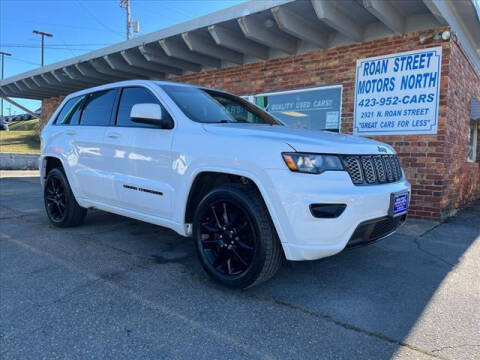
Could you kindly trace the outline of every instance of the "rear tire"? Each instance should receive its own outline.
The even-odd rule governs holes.
[[[282,248],[267,209],[259,193],[253,187],[239,184],[230,184],[217,187],[208,193],[202,200],[196,210],[193,225],[193,236],[198,257],[207,274],[216,281],[230,288],[247,288],[261,283],[271,278],[279,269],[283,260]]]
[[[60,228],[76,226],[82,224],[85,218],[87,211],[87,209],[80,207],[73,194],[65,174],[60,168],[53,168],[48,174],[45,182],[44,193],[44,203],[47,215],[52,224]]]

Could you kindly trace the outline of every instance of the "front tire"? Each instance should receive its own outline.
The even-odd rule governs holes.
[[[88,210],[79,206],[72,192],[65,174],[60,168],[54,168],[48,173],[44,189],[44,203],[47,215],[52,224],[60,228],[76,226],[82,224],[85,218],[87,211]]]
[[[212,190],[202,199],[195,213],[193,227],[193,236],[198,257],[205,271],[216,281],[230,288],[247,288],[261,283],[272,277],[280,267],[283,259],[281,246],[267,209],[260,195],[253,187],[237,184],[221,185]]]

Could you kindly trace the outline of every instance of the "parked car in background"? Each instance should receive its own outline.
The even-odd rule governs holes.
[[[20,114],[15,117],[15,121],[25,121],[30,119],[33,117],[29,114],[25,114],[27,113],[23,114]]]
[[[410,186],[405,177],[393,148],[388,145],[369,139],[327,132],[288,128],[260,108],[241,98],[222,91],[185,84],[136,80],[110,84],[74,93],[66,97],[42,131],[40,165],[46,212],[51,222],[59,228],[81,224],[89,208],[95,208],[171,228],[181,235],[192,237],[201,265],[212,278],[229,287],[244,288],[263,282],[275,274],[284,257],[289,260],[311,260],[333,255],[348,247],[375,241],[392,233],[405,221],[410,194]]]
[[[7,131],[9,130],[8,125],[8,124],[3,117],[1,120],[0,118],[0,130]]]

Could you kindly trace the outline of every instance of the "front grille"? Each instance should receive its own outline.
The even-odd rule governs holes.
[[[350,156],[343,158],[343,160],[345,169],[346,169],[350,176],[354,184],[360,184],[364,183],[364,180],[363,173],[361,170],[361,165],[358,157]]]
[[[396,155],[346,155],[342,157],[342,159],[345,169],[349,174],[352,180],[355,185],[363,185],[389,183],[399,181],[402,177],[402,172],[399,161]]]

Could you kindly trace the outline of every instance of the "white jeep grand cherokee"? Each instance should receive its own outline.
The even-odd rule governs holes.
[[[52,223],[60,227],[79,225],[84,219],[88,208],[95,208],[171,228],[182,236],[192,236],[201,264],[211,277],[229,287],[245,288],[269,279],[279,268],[284,257],[289,260],[312,260],[336,254],[345,248],[373,241],[389,235],[405,220],[410,194],[410,188],[393,149],[389,146],[373,140],[327,132],[288,128],[267,112],[241,98],[218,90],[176,83],[133,80],[106,85],[74,93],[66,97],[42,131],[41,177],[46,211]]]

